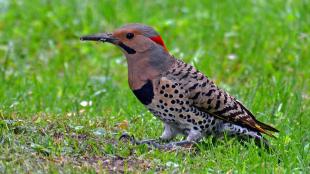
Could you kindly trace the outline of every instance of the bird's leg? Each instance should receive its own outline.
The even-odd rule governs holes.
[[[154,147],[159,149],[163,148],[161,144],[159,143],[160,139],[152,139],[142,140],[140,141],[136,140],[134,136],[132,135],[126,134],[128,133],[123,133],[119,139],[120,140],[125,140],[129,141],[134,145],[138,145],[145,144],[149,147]]]
[[[192,147],[192,145],[193,145],[200,140],[203,136],[201,132],[197,130],[190,130],[187,136],[186,140],[181,141],[177,142],[173,142],[165,144],[160,146],[160,148],[167,149],[173,149],[179,147]]]
[[[120,138],[120,140],[123,139],[127,139],[133,144],[139,145],[142,144],[146,144],[152,146],[156,148],[164,148],[165,145],[161,145],[160,142],[167,142],[176,137],[179,132],[176,128],[166,123],[165,122],[164,129],[164,130],[162,134],[159,139],[150,139],[138,141],[133,137],[135,136],[130,136],[129,134],[125,133],[124,132]],[[173,143],[176,144],[178,144],[178,142]],[[182,143],[180,144],[179,142],[180,146]]]
[[[160,149],[165,149],[169,150],[174,149],[179,147],[183,147],[188,148],[193,147],[191,146],[195,144],[195,142],[194,141],[182,140],[184,141],[169,142],[171,143],[162,144],[158,144],[160,145],[156,147]]]
[[[178,132],[178,130],[174,127],[166,123],[165,123],[164,127],[164,131],[160,137],[160,140],[165,141],[169,141],[177,136]]]
[[[149,144],[154,143],[159,140],[157,139],[152,139],[142,140],[140,141],[136,140],[134,136],[132,135],[127,134],[129,133],[124,133],[120,136],[119,140],[126,140],[131,142],[132,144],[136,145],[145,144]]]
[[[156,148],[164,148],[163,145],[160,144],[160,142],[167,142],[176,137],[178,133],[178,130],[174,127],[166,123],[164,125],[164,130],[162,134],[159,139],[152,139],[146,140],[136,141],[136,144],[146,144],[152,146]]]
[[[190,130],[186,139],[188,141],[196,142],[200,140],[202,137],[203,139],[203,136],[201,132],[202,131],[191,129],[193,130]]]
[[[152,139],[137,141],[135,141],[135,144],[146,144],[151,145],[155,147],[159,146],[160,145],[159,142],[167,142],[176,137],[178,133],[178,130],[174,127],[166,123],[164,125],[164,130],[162,134],[159,139]]]
[[[174,128],[174,127],[167,124],[165,124],[165,128],[163,133],[159,140],[157,139],[153,139],[137,141],[134,137],[135,136],[130,136],[129,134],[125,133],[120,137],[120,141],[122,139],[127,139],[133,144],[137,145],[144,144],[160,149],[173,149],[179,147],[190,147],[202,138],[202,134],[200,131],[196,130],[190,130],[187,136],[186,140],[176,142],[172,142],[164,144],[160,144],[159,141],[166,141],[170,140],[175,137],[178,133],[178,130]]]

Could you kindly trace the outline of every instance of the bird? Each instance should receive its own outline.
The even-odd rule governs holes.
[[[164,126],[163,134],[158,139],[167,143],[162,145],[156,142],[152,139],[139,141],[133,140],[138,144],[151,144],[157,147],[161,147],[165,148],[191,145],[198,142],[206,136],[219,137],[227,136],[236,137],[242,140],[253,140],[259,145],[269,146],[268,141],[262,136],[265,134],[275,138],[274,133],[279,132],[277,129],[256,119],[250,110],[245,107],[241,102],[224,90],[218,87],[214,82],[201,72],[191,65],[186,63],[170,54],[160,34],[153,28],[144,24],[132,23],[123,26],[112,32],[106,32],[97,34],[87,35],[79,38],[83,41],[96,41],[113,44],[121,50],[127,60],[128,70],[128,80],[129,86],[136,98],[158,119],[163,122]],[[180,141],[170,142],[178,135],[184,135],[184,140]],[[130,136],[127,133],[123,136]]]

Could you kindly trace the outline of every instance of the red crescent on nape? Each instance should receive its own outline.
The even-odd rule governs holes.
[[[165,50],[168,51],[167,48],[164,43],[161,37],[162,36],[154,36],[149,38],[154,41],[156,43],[162,46],[162,48],[163,46]]]

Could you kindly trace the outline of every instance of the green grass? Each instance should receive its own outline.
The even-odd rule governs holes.
[[[36,0],[30,1],[0,0],[0,173],[56,173],[61,172],[68,173],[120,171],[129,172],[144,172],[219,173],[304,173],[310,172],[310,136],[309,132],[310,98],[310,0],[276,1],[261,0],[257,1],[175,1],[86,1]],[[207,138],[199,146],[199,150],[183,150],[170,152],[155,150],[148,151],[144,146],[134,146],[124,143],[116,143],[121,132],[126,131],[140,139],[157,137],[161,134],[162,124],[152,116],[132,94],[127,84],[127,64],[120,51],[111,45],[105,44],[83,43],[78,40],[81,35],[113,30],[119,26],[132,22],[139,22],[153,26],[160,32],[172,54],[185,61],[193,64],[221,87],[228,91],[248,106],[259,120],[270,123],[281,131],[277,139],[269,139],[276,152],[271,154],[259,149],[251,142],[247,148],[236,141],[231,139],[211,143],[211,139]],[[92,101],[91,106],[82,106],[81,101]]]

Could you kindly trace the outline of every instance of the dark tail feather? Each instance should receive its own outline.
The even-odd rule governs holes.
[[[240,102],[237,100],[237,102],[243,110],[245,110],[256,122],[259,126],[265,130],[271,131],[274,132],[278,132],[280,131],[276,129],[271,126],[270,126],[255,119],[255,118],[251,112]]]
[[[279,132],[279,130],[278,130],[273,127],[261,122],[257,120],[255,121],[257,122],[260,127],[261,125],[261,129],[262,128],[269,131],[275,132]]]

